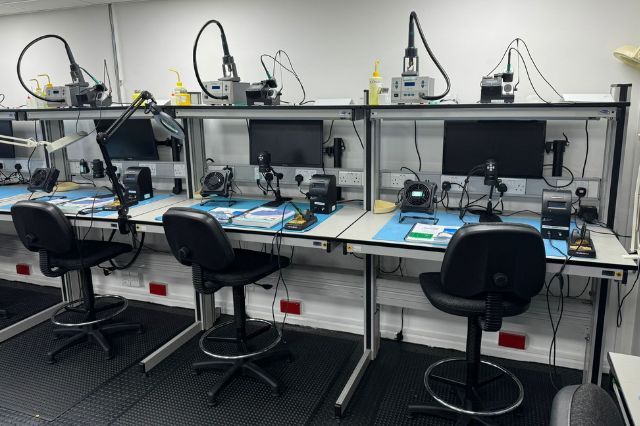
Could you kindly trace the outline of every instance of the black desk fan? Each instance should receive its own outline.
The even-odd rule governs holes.
[[[231,207],[235,202],[228,199],[232,191],[233,179],[233,171],[231,167],[225,166],[222,170],[218,170],[208,173],[202,180],[202,188],[200,192],[202,197],[212,197],[212,196],[225,198]],[[201,205],[214,201],[222,201],[224,200],[208,199],[202,201]]]
[[[401,204],[399,222],[402,223],[405,219],[409,218],[429,221],[437,225],[438,219],[434,217],[412,216],[403,215],[403,213],[423,213],[429,215],[434,213],[435,204],[434,199],[437,188],[437,184],[429,181],[424,182],[417,180],[415,181],[409,180],[404,183],[403,195]]]

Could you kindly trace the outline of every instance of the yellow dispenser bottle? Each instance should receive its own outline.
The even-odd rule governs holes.
[[[45,108],[46,106],[46,102],[38,98],[33,97],[35,98],[28,97],[27,105],[32,108]],[[34,93],[38,95],[38,96],[45,97],[45,94],[40,85],[38,80],[34,78],[35,79],[30,79],[29,81],[35,82],[36,86]]]
[[[177,81],[176,86],[173,91],[171,95],[171,105],[184,106],[191,105],[190,95],[187,90],[183,85],[181,81],[179,72],[175,69],[169,69],[169,71],[176,73],[177,77]]]
[[[369,94],[368,105],[379,105],[379,96],[382,89],[382,78],[379,73],[378,68],[380,61],[376,59],[375,66],[373,74],[369,81]]]
[[[44,97],[47,97],[49,94],[48,90],[53,88],[53,83],[52,85],[50,77],[48,74],[42,73],[44,74],[39,74],[36,76],[41,77],[45,77],[47,78],[47,82],[44,86],[42,90]],[[44,107],[50,107],[55,106],[46,101],[42,101],[44,105]]]

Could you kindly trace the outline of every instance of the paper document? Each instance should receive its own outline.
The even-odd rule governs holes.
[[[207,212],[211,215],[220,223],[230,223],[233,218],[240,216],[248,210],[246,209],[235,209],[231,207],[217,207]]]
[[[296,213],[294,209],[286,206],[275,208],[259,207],[255,209],[247,211],[246,213],[238,217],[232,218],[232,223],[237,225],[258,227],[265,228],[270,228],[278,224],[283,224]]]
[[[106,198],[102,197],[86,197],[75,200],[72,200],[58,206],[63,212],[70,213],[76,213],[82,210],[93,210],[95,211],[102,208],[110,206],[115,202],[113,197]]]
[[[565,102],[588,102],[595,103],[610,102],[614,102],[612,95],[608,93],[601,94],[563,94],[562,97]]]
[[[447,245],[452,237],[459,228],[455,226],[445,226],[415,223],[405,238],[405,241],[435,245]]]

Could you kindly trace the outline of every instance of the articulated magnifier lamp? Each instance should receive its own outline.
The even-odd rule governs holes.
[[[139,95],[125,110],[119,118],[115,120],[105,132],[100,132],[95,136],[105,163],[105,171],[112,184],[114,194],[118,200],[119,204],[118,211],[118,228],[121,233],[126,234],[129,230],[127,223],[128,218],[127,215],[129,207],[137,202],[129,200],[125,196],[124,190],[118,179],[115,168],[107,149],[108,140],[116,133],[125,122],[129,120],[132,116],[139,108],[144,107],[144,114],[152,113],[154,119],[174,137],[178,139],[184,139],[185,135],[182,127],[177,121],[166,113],[161,111],[151,93],[147,91],[142,91]]]

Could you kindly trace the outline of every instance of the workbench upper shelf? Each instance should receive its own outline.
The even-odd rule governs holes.
[[[303,119],[312,120],[337,120],[356,121],[364,119],[364,107],[355,105],[327,106],[296,106],[290,105],[268,106],[221,106],[194,105],[188,106],[163,107],[167,110],[173,110],[176,118],[215,119],[264,119],[297,120]]]
[[[479,119],[564,120],[609,119],[615,118],[618,110],[629,106],[629,102],[609,102],[605,103],[548,103],[478,104],[448,104],[426,105],[385,105],[370,107],[372,120],[470,120]]]
[[[316,106],[312,105],[300,106],[289,105],[269,106],[223,106],[203,105],[181,106],[161,106],[162,109],[177,118],[214,119],[304,119],[357,121],[365,118],[366,111],[370,111],[372,120],[444,120],[467,119],[522,119],[561,120],[614,119],[619,109],[629,107],[629,102],[607,102],[605,103],[559,103],[469,104],[397,105],[366,106],[356,105]],[[117,119],[127,106],[111,106],[100,108],[18,109],[8,109],[0,110],[0,120],[79,120]],[[151,114],[146,114],[140,109],[132,118],[152,118]]]

